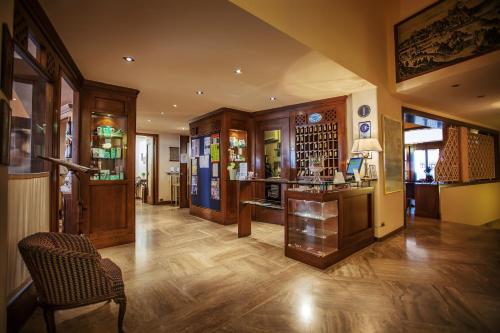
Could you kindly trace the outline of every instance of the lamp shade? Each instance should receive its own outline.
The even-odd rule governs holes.
[[[377,139],[375,138],[363,138],[361,139],[355,139],[353,145],[352,149],[352,153],[373,152],[378,152],[382,151],[382,149]]]

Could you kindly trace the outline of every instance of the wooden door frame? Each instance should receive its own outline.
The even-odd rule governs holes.
[[[62,80],[64,79],[73,91],[73,102],[72,129],[72,162],[79,164],[78,154],[80,117],[79,102],[80,93],[79,88],[62,67],[59,67],[58,78],[54,84],[53,103],[53,126],[56,130],[53,131],[52,140],[52,157],[59,158],[60,148],[60,127],[61,117]],[[51,204],[51,216],[50,231],[54,232],[58,232],[59,212],[60,172],[60,166],[53,165],[52,169],[54,173],[52,177],[52,196],[54,199]],[[80,211],[78,206],[80,198],[79,189],[79,180],[76,176],[72,176],[72,195],[76,195],[73,201],[74,208],[74,212],[78,212],[75,220],[76,224],[76,229],[78,229],[80,215]]]
[[[142,136],[151,137],[153,140],[153,182],[152,180],[153,188],[153,205],[159,204],[159,196],[158,192],[159,188],[159,134],[153,134],[140,132],[136,132],[136,136]],[[136,157],[134,155],[134,160]],[[134,177],[135,179],[135,174]]]

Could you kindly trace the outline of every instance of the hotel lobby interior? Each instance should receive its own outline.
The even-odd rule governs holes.
[[[409,332],[500,332],[500,2],[496,0],[145,0],[0,0],[0,252],[0,332]]]

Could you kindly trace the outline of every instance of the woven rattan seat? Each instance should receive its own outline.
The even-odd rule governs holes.
[[[119,306],[118,329],[121,333],[126,306],[126,299],[121,269],[109,259],[103,259],[87,237],[61,233],[36,233],[23,239],[18,243],[18,247],[32,277],[38,293],[38,302],[43,309],[48,332],[56,332],[54,317],[54,311],[82,306],[110,300],[114,300]]]

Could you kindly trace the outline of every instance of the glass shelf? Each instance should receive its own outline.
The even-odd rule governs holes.
[[[287,246],[310,254],[315,256],[324,257],[338,250],[338,200],[322,202],[294,199],[288,199],[287,225],[288,241]]]
[[[127,118],[124,116],[116,116],[93,113],[92,118],[91,149],[91,167],[99,169],[99,172],[92,176],[92,180],[122,180],[126,179],[126,166],[127,134],[126,130],[127,126]]]

